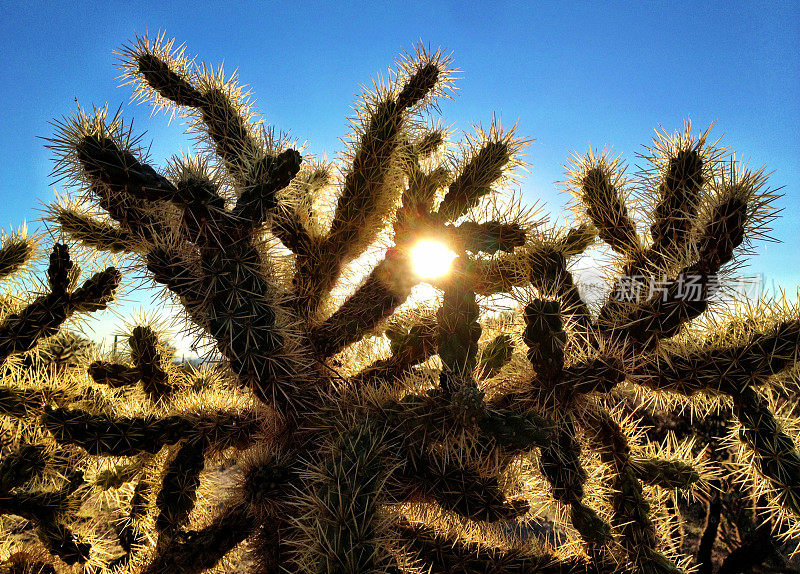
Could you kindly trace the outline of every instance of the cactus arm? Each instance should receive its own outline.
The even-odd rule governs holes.
[[[709,503],[703,530],[696,555],[696,561],[699,566],[698,572],[702,574],[712,574],[713,570],[712,551],[718,535],[723,505],[720,493],[714,493]]]
[[[171,539],[158,550],[152,560],[142,570],[142,574],[164,574],[168,572],[187,574],[199,573],[216,565],[221,559],[249,536],[255,527],[254,520],[245,505],[230,505],[218,515],[214,519],[209,525],[202,529],[189,531],[180,537]]]
[[[118,141],[104,123],[105,119],[101,116],[96,119],[103,128],[98,132],[85,122],[89,121],[80,115],[75,121],[77,133],[71,134],[64,129],[70,151],[81,170],[80,176],[86,181],[89,188],[98,199],[101,207],[116,221],[136,234],[150,241],[159,235],[164,235],[165,229],[161,229],[147,209],[149,201],[168,200],[175,195],[176,189],[171,183],[138,157],[135,152],[124,147],[124,141]]]
[[[67,394],[60,390],[37,388],[26,389],[8,385],[0,386],[0,415],[4,415],[17,418],[24,418],[32,412],[41,409],[43,405],[50,401],[61,402],[68,402],[70,398]]]
[[[137,86],[141,97],[163,102],[168,100],[176,105],[196,110],[196,126],[206,132],[216,152],[242,189],[233,213],[249,223],[253,228],[263,223],[279,204],[276,193],[287,187],[299,170],[300,153],[293,149],[287,149],[277,154],[268,151],[268,143],[256,134],[256,127],[251,121],[253,114],[241,94],[235,78],[226,82],[212,74],[200,77],[190,68],[181,54],[170,54],[170,45],[152,44],[146,39],[139,39],[136,44],[124,50],[126,75]],[[274,227],[280,235],[302,236],[305,232],[301,227],[293,226],[290,219],[281,218]]]
[[[404,302],[410,294],[414,283],[408,258],[395,248],[390,248],[385,257],[363,283],[339,308],[331,317],[319,326],[312,329],[310,338],[315,342],[316,351],[323,357],[329,357],[348,345],[360,339],[372,330],[378,322],[390,316],[398,306]]]
[[[599,354],[590,360],[565,367],[563,371],[565,386],[573,396],[597,392],[602,393],[608,393],[618,384],[622,382],[626,377],[622,362],[616,356]]]
[[[468,221],[457,225],[447,224],[444,229],[445,242],[456,252],[467,251],[474,253],[494,254],[498,251],[513,252],[514,248],[524,246],[526,239],[526,232],[519,223],[504,223],[497,221],[490,221],[479,223]]]
[[[530,509],[526,500],[508,500],[494,477],[481,476],[476,469],[462,463],[458,464],[433,455],[414,457],[414,463],[396,473],[391,479],[401,486],[392,495],[400,502],[435,502],[442,508],[468,519],[485,522],[495,522],[499,520],[510,520],[523,515]]]
[[[437,191],[443,186],[449,176],[449,172],[444,166],[440,166],[430,171],[423,171],[420,167],[418,161],[411,160],[407,169],[408,183],[401,197],[401,206],[397,211],[397,218],[395,222],[395,230],[419,218],[429,218],[432,212]]]
[[[540,471],[551,485],[554,499],[569,507],[571,522],[581,536],[594,562],[600,564],[607,563],[610,559],[608,547],[610,540],[610,528],[592,508],[582,502],[587,474],[579,459],[581,447],[576,438],[575,421],[573,415],[564,411],[564,406],[571,404],[574,397],[575,389],[565,385],[564,350],[566,335],[562,327],[561,307],[559,302],[536,299],[525,307],[523,314],[526,326],[522,338],[528,348],[527,357],[536,371],[535,386],[536,400],[556,407],[557,418],[553,421],[549,442],[541,448],[539,460]]]
[[[529,451],[536,447],[544,447],[550,444],[553,422],[532,411],[518,412],[491,404],[484,404],[482,393],[466,386],[467,391],[448,398],[444,390],[435,389],[424,395],[408,395],[400,401],[391,401],[381,404],[377,411],[393,434],[402,437],[401,443],[414,443],[420,448],[430,443],[444,442],[466,430],[473,434],[479,444],[500,448],[504,454],[516,454]]]
[[[482,197],[490,193],[493,184],[502,178],[507,171],[520,163],[516,157],[526,146],[528,142],[515,138],[514,128],[504,132],[493,122],[488,134],[482,133],[480,129],[477,137],[470,140],[464,151],[463,163],[453,170],[459,174],[453,181],[439,206],[436,215],[441,221],[454,221],[478,203]]]
[[[201,325],[205,324],[204,304],[205,293],[201,276],[180,251],[159,247],[155,247],[146,254],[146,267],[152,274],[155,281],[164,285],[179,298],[182,304],[194,321]]]
[[[293,149],[287,149],[279,154],[273,159],[267,160],[266,175],[257,177],[260,181],[258,186],[249,186],[241,193],[233,210],[233,215],[250,221],[252,226],[256,226],[266,221],[269,213],[276,205],[274,197],[277,191],[287,187],[300,170],[301,157],[299,152]],[[289,235],[290,230],[295,229],[294,235],[299,235],[294,226],[290,227],[287,220],[276,228],[286,230],[278,233],[279,238],[285,235]]]
[[[477,365],[478,342],[482,329],[478,322],[479,310],[474,293],[469,282],[470,262],[463,256],[456,260],[443,295],[442,304],[437,312],[437,349],[443,364],[443,370],[440,376],[440,385],[445,392],[452,393],[463,387],[475,387],[474,372]]]
[[[696,251],[695,263],[686,266],[663,286],[663,291],[640,303],[626,305],[614,297],[602,308],[596,324],[606,336],[623,344],[628,339],[645,348],[652,348],[658,340],[674,336],[686,322],[697,317],[707,309],[708,299],[713,292],[714,281],[723,267],[733,261],[736,250],[745,242],[754,222],[766,216],[762,213],[767,208],[773,196],[761,190],[765,182],[760,170],[753,172],[732,167],[729,174],[714,197],[709,200],[708,213],[701,225],[693,244]],[[682,286],[694,283],[700,287],[699,297],[691,289],[681,294]]]
[[[175,531],[185,524],[196,502],[196,492],[200,482],[200,474],[205,464],[204,445],[202,440],[187,439],[177,450],[172,458],[167,464],[161,487],[156,498],[156,505],[159,511],[156,521],[156,528],[161,533]]]
[[[518,572],[522,574],[584,574],[593,571],[588,563],[579,558],[562,559],[546,554],[533,554],[521,548],[501,549],[474,542],[466,542],[450,537],[422,524],[400,519],[394,527],[394,531],[406,550],[433,574],[468,574],[474,572]]]
[[[107,564],[109,569],[125,566],[130,562],[139,546],[143,546],[146,539],[145,534],[139,523],[147,512],[148,497],[150,489],[150,482],[145,479],[141,479],[136,482],[130,504],[130,509],[124,521],[116,527],[117,538],[124,553]]]
[[[67,311],[70,315],[75,312],[87,313],[106,309],[108,305],[113,299],[114,294],[121,281],[121,273],[116,269],[112,267],[101,272],[97,273],[83,283],[84,284],[72,293],[69,300]]]
[[[143,452],[155,453],[165,446],[174,444],[186,437],[204,438],[220,449],[233,445],[245,446],[261,423],[253,413],[244,414],[220,412],[196,415],[172,415],[161,418],[151,415],[140,417],[117,417],[101,414],[94,414],[77,409],[54,408],[47,406],[42,417],[42,423],[60,443],[78,445],[92,454],[102,454],[118,456],[132,456]]]
[[[37,522],[37,535],[47,550],[52,554],[57,556],[68,565],[85,563],[89,559],[91,548],[90,544],[79,540],[69,527],[55,519],[48,516],[40,518]]]
[[[776,324],[770,331],[753,334],[748,342],[743,344],[720,347],[713,344],[703,346],[688,352],[674,354],[663,352],[638,362],[629,374],[634,382],[654,389],[671,391],[689,395],[702,390],[719,393],[736,394],[755,384],[761,384],[768,378],[795,364],[800,352],[800,320],[787,320]]]
[[[758,472],[767,478],[775,489],[777,502],[783,507],[800,516],[800,455],[792,438],[782,431],[766,402],[755,389],[749,387],[733,394],[734,413],[742,426],[739,439],[751,448],[755,456],[754,462]]]
[[[33,520],[38,520],[39,518],[66,512],[73,502],[69,500],[68,495],[72,492],[65,489],[53,491],[43,491],[4,493],[0,498],[0,513],[17,515]]]
[[[759,526],[725,557],[717,572],[719,574],[743,574],[747,572],[751,572],[777,553],[776,542],[773,537],[772,526],[768,521]]]
[[[0,463],[0,493],[6,494],[14,488],[19,487],[44,470],[46,462],[43,446],[32,444],[25,444],[4,456]]]
[[[671,489],[686,489],[701,478],[697,471],[690,465],[682,461],[674,461],[652,458],[631,457],[630,464],[636,478],[646,484]]]
[[[442,63],[435,54],[432,58],[423,57],[414,67],[397,97],[388,96],[367,107],[365,124],[358,132],[351,165],[344,179],[342,193],[339,199],[326,248],[335,255],[339,264],[344,264],[357,256],[378,230],[380,221],[399,198],[393,197],[386,184],[394,157],[402,139],[402,131],[411,109],[434,93],[441,76],[447,75]]]
[[[584,495],[584,484],[588,475],[579,460],[580,446],[575,436],[575,421],[571,415],[565,415],[555,427],[550,443],[542,449],[539,461],[542,473],[552,487],[553,498],[570,508],[570,517],[573,525],[580,534],[593,560],[597,563],[606,563],[609,559],[607,547],[610,541],[610,527],[597,514],[593,509],[582,502]]]
[[[287,335],[276,322],[276,307],[273,301],[275,291],[258,273],[259,258],[257,252],[251,247],[234,248],[224,251],[212,251],[207,253],[202,262],[202,271],[208,283],[208,309],[206,319],[209,331],[216,341],[218,347],[228,359],[241,384],[251,389],[259,399],[269,404],[274,404],[283,410],[291,409],[295,399],[299,399],[299,394],[293,392],[296,381],[291,375],[297,370],[292,358],[283,353]],[[302,371],[295,375],[301,376]]]
[[[139,418],[115,418],[104,415],[95,415],[84,411],[59,408],[45,407],[42,423],[60,443],[77,444],[92,454],[108,454],[118,456],[129,456],[144,452],[156,453],[164,446],[176,443],[187,429],[187,421],[178,417],[159,419],[152,415]]]
[[[593,225],[584,223],[572,228],[571,228],[561,237],[557,239],[557,248],[567,258],[581,254],[594,244],[598,234],[597,230]]]
[[[479,378],[486,379],[493,377],[500,372],[505,365],[510,361],[513,354],[513,342],[510,336],[506,334],[501,334],[485,344],[480,352],[478,368]]]
[[[583,241],[579,244],[567,243],[565,237],[554,241],[530,241],[510,254],[502,254],[493,258],[476,261],[471,272],[471,284],[477,294],[486,296],[511,291],[515,287],[533,286],[546,296],[556,297],[561,301],[564,317],[576,325],[577,330],[584,334],[587,343],[594,342],[592,318],[586,303],[580,295],[571,274],[566,268],[565,256],[573,256],[577,254],[575,249],[589,244]]]
[[[175,195],[176,190],[173,184],[149,165],[143,162],[131,151],[123,148],[111,137],[100,135],[87,134],[77,143],[75,148],[78,160],[82,163],[88,178],[98,181],[108,188],[108,194],[115,194],[120,199],[126,195],[141,201],[149,201],[168,200]],[[113,196],[109,195],[107,200],[112,201]]]
[[[6,316],[0,324],[0,359],[5,360],[10,354],[28,351],[34,347],[41,338],[55,334],[64,321],[75,312],[89,312],[105,308],[112,298],[121,278],[120,273],[113,267],[92,277],[71,294],[67,292],[69,281],[69,272],[72,266],[66,246],[57,243],[51,255],[48,271],[51,289],[51,293],[39,297],[19,312]]]
[[[500,409],[492,408],[487,410],[478,422],[481,433],[487,437],[493,438],[498,446],[508,453],[516,453],[529,451],[536,447],[544,448],[550,444],[553,423],[542,417],[533,411],[519,413],[506,409]]]
[[[95,383],[107,385],[112,388],[117,388],[135,385],[141,379],[139,370],[126,365],[104,361],[95,361],[89,367],[88,371],[92,379]]]
[[[11,237],[4,237],[0,246],[0,280],[16,272],[24,266],[33,257],[35,250],[35,242],[28,238],[21,235],[15,235]]]
[[[173,392],[173,385],[169,379],[169,375],[164,368],[165,358],[156,333],[149,326],[137,326],[133,330],[129,340],[131,351],[131,359],[138,372],[145,392],[151,400],[155,402],[162,398],[167,397]]]
[[[91,545],[80,541],[63,521],[70,513],[76,511],[78,504],[72,494],[84,484],[83,475],[79,470],[68,474],[64,483],[59,489],[48,491],[40,491],[5,493],[0,493],[0,514],[14,514],[32,521],[36,524],[38,537],[47,550],[69,565],[86,562],[89,558]]]
[[[584,157],[573,156],[567,184],[572,193],[579,200],[582,210],[596,228],[598,236],[615,251],[622,254],[634,254],[639,248],[639,239],[634,221],[629,214],[625,195],[626,179],[624,174],[625,168],[618,159],[614,160],[609,159],[606,153],[598,156],[591,152]]]
[[[3,561],[0,565],[3,569],[11,572],[20,571],[25,572],[30,571],[39,574],[58,574],[52,564],[43,560],[36,560],[32,555],[25,552],[19,552],[9,557],[9,559]]]
[[[323,298],[331,289],[339,277],[344,266],[361,254],[385,225],[402,193],[401,154],[410,117],[418,108],[442,93],[448,82],[447,60],[440,53],[430,54],[422,52],[406,64],[404,85],[396,96],[381,92],[365,101],[360,112],[360,124],[355,127],[355,138],[330,231],[327,237],[317,245],[315,252],[303,259],[303,266],[312,268],[304,279],[302,301],[308,317],[314,317]]]
[[[424,362],[436,353],[436,328],[433,320],[417,322],[407,330],[397,333],[391,333],[393,354],[386,359],[377,360],[355,375],[350,380],[358,386],[385,380],[389,382],[400,379],[414,366]]]
[[[389,558],[380,544],[385,528],[385,522],[381,516],[381,505],[385,495],[383,489],[385,474],[381,458],[381,432],[379,427],[367,419],[338,438],[327,460],[321,461],[315,475],[313,494],[306,503],[315,509],[312,521],[304,530],[309,542],[307,561],[319,572],[354,572],[373,573],[384,572]]]
[[[124,484],[134,481],[141,474],[143,467],[143,463],[138,460],[130,464],[121,464],[116,466],[112,469],[105,470],[97,474],[95,482],[95,487],[105,490],[119,488]]]
[[[318,328],[313,329],[311,338],[322,343],[316,348],[324,356],[329,356],[349,344],[361,338],[381,320],[389,316],[411,294],[411,289],[418,280],[411,269],[409,258],[406,251],[414,236],[410,229],[401,231],[396,238],[397,245],[389,249],[384,259],[378,264],[359,289],[327,320]],[[515,246],[524,244],[525,234],[519,225],[490,222],[480,224],[465,222],[457,227],[445,226],[438,235],[434,229],[430,229],[433,236],[442,235],[445,242],[455,250],[490,253],[500,250],[511,251]],[[431,227],[426,225],[426,231]]]
[[[260,525],[250,539],[250,548],[259,571],[269,574],[278,574],[290,560],[291,533],[293,529],[290,520],[292,491],[299,477],[299,465],[287,458],[270,453],[265,453],[261,457],[251,460],[243,473],[243,479],[239,486],[241,497],[256,516],[255,524]]]
[[[537,380],[546,392],[551,392],[558,387],[562,387],[564,360],[564,348],[568,337],[564,330],[560,312],[560,304],[556,301],[547,301],[540,299],[536,299],[524,308],[524,318],[526,327],[523,333],[523,341],[528,348],[527,357],[537,374]]]
[[[613,483],[614,493],[611,501],[613,509],[612,525],[617,533],[619,542],[630,563],[640,570],[654,574],[679,574],[681,571],[657,550],[658,541],[655,527],[649,515],[650,505],[644,497],[641,484],[631,460],[630,449],[627,438],[618,423],[604,410],[598,410],[587,414],[585,429],[590,434],[590,440],[604,462],[609,465],[615,476]]]
[[[512,254],[502,254],[491,259],[479,260],[474,262],[471,272],[471,284],[477,294],[486,296],[501,293],[511,292],[513,287],[525,287],[531,285],[533,278],[540,275],[544,277],[542,281],[552,276],[553,272],[558,266],[558,260],[560,253],[543,242],[531,241],[521,248],[516,249]]]
[[[654,211],[654,221],[650,229],[653,242],[651,250],[664,256],[672,252],[677,252],[688,239],[693,223],[698,211],[702,188],[706,182],[708,157],[703,148],[707,132],[690,145],[667,153],[665,159],[667,164],[658,187],[659,200]]]

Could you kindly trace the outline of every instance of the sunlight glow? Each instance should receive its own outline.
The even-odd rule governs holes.
[[[436,241],[428,240],[421,240],[412,250],[411,257],[414,269],[417,275],[423,278],[436,278],[445,275],[450,269],[452,261],[458,256],[444,245]]]

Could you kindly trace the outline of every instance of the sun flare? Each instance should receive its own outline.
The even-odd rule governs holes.
[[[457,256],[454,252],[441,243],[431,240],[421,240],[412,250],[411,257],[415,273],[420,277],[428,279],[437,278],[442,276],[449,272],[452,262]]]

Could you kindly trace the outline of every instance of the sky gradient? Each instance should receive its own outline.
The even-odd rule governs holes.
[[[474,123],[489,124],[495,112],[509,125],[518,122],[519,134],[535,140],[525,156],[530,168],[519,186],[527,202],[540,201],[555,218],[562,214],[568,198],[558,190],[570,152],[610,146],[635,169],[637,157],[659,124],[672,133],[690,116],[697,130],[716,122],[713,133],[757,167],[765,164],[772,173],[769,186],[786,194],[776,205],[783,210],[772,235],[783,243],[760,244],[746,274],[763,275],[767,290],[783,287],[794,294],[800,274],[800,2],[710,2],[700,6],[689,3],[587,3],[457,2],[315,3],[311,2],[207,3],[125,2],[111,8],[100,2],[26,3],[5,1],[0,9],[0,35],[4,43],[0,69],[5,86],[0,92],[0,197],[5,230],[27,221],[36,229],[37,208],[54,200],[51,153],[40,138],[54,133],[49,122],[73,111],[76,99],[84,107],[108,103],[112,110],[123,104],[123,114],[145,138],[155,164],[190,146],[178,120],[169,124],[164,113],[151,117],[148,108],[129,104],[130,89],[118,87],[115,50],[138,34],[166,32],[200,60],[238,70],[241,81],[250,85],[266,122],[309,144],[309,152],[331,158],[344,147],[338,138],[347,134],[346,118],[360,86],[387,70],[399,53],[419,42],[448,49],[459,71],[458,95],[441,106],[443,119],[459,133]]]

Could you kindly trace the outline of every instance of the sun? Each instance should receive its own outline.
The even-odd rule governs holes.
[[[411,252],[411,259],[415,273],[420,277],[426,279],[431,279],[441,277],[449,272],[452,262],[457,256],[454,252],[441,243],[433,240],[422,240],[415,245]]]

